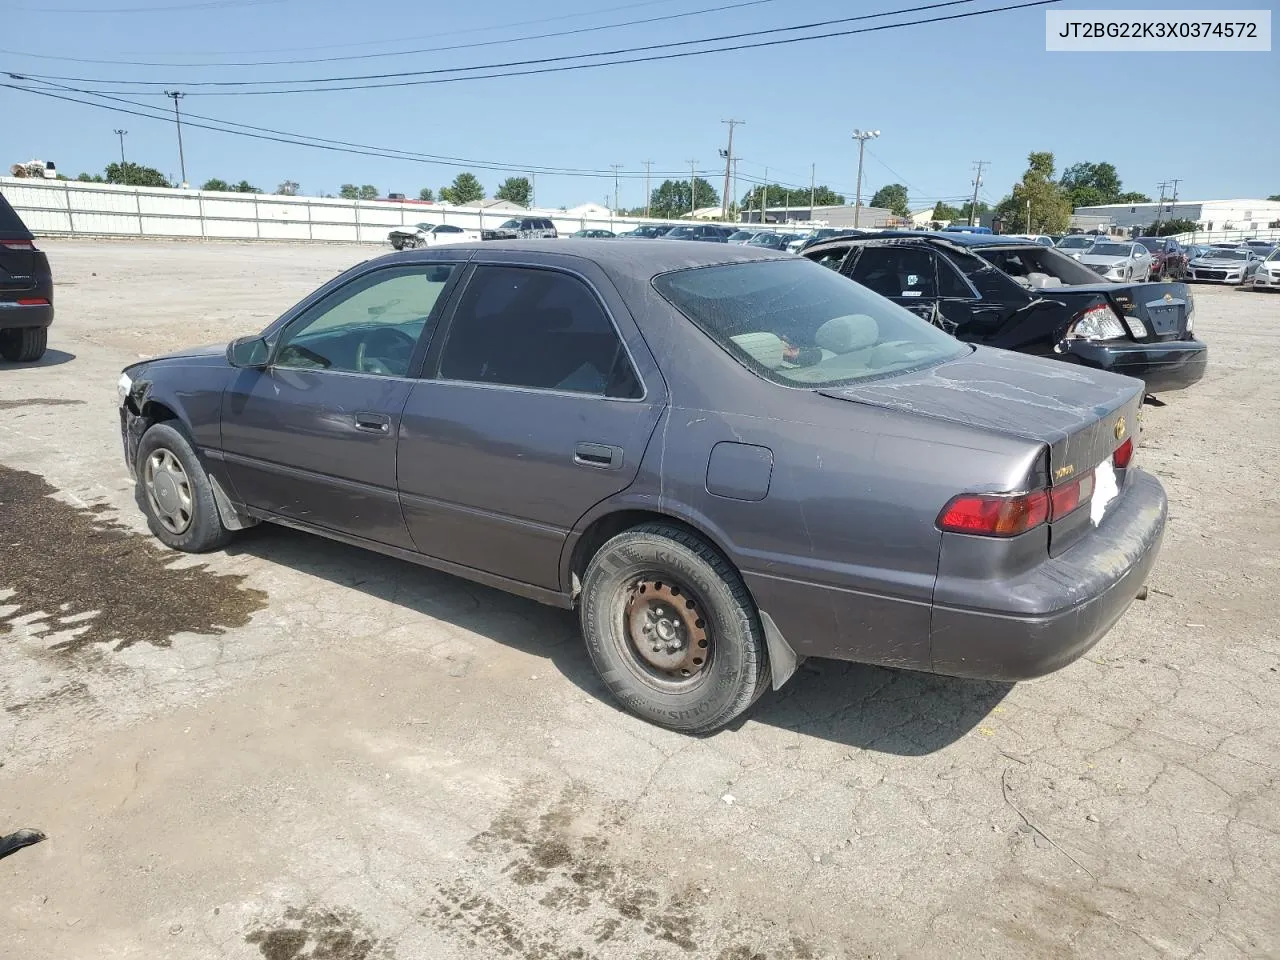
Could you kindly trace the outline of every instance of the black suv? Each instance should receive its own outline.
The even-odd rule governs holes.
[[[4,197],[0,194],[0,357],[7,361],[32,362],[39,360],[45,354],[48,328],[53,318],[53,282],[47,256],[36,248],[32,234]]]
[[[558,233],[551,219],[537,217],[510,218],[495,229],[486,229],[481,231],[482,240],[556,238]]]

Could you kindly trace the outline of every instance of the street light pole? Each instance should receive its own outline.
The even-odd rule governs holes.
[[[124,136],[128,134],[128,130],[118,129],[114,129],[114,133],[118,136],[120,143],[121,167],[123,168],[126,164],[124,144]]]
[[[185,162],[182,139],[179,100],[186,95],[179,91],[169,91],[165,90],[165,95],[173,99],[174,103],[178,142],[180,158],[181,182],[185,186],[187,182],[185,167]]]
[[[619,193],[618,172],[622,165],[617,163],[609,165],[612,167],[614,174],[614,196],[613,209],[617,212],[619,201]]]
[[[691,177],[690,181],[691,189],[691,209],[690,214],[692,219],[693,210],[696,210],[696,165],[698,161],[695,159],[689,161],[691,165]]]
[[[878,138],[880,134],[880,130],[867,130],[854,129],[853,138],[859,141],[859,153],[855,201],[854,228],[858,227],[860,221],[861,189],[865,144],[867,140]]]

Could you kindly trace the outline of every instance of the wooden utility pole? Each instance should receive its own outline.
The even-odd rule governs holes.
[[[645,179],[645,216],[647,219],[650,215],[650,206],[651,200],[650,183],[652,160],[647,160],[643,162],[646,170]]]
[[[722,219],[727,218],[728,211],[731,177],[731,172],[733,161],[733,136],[735,125],[744,125],[745,121],[730,119],[721,121],[729,127],[728,144],[727,150],[724,154],[725,158],[725,169],[722,205]]]
[[[974,189],[972,197],[969,221],[970,226],[977,226],[976,209],[979,189],[982,182],[982,167],[989,165],[989,161],[975,161],[976,172],[973,183]]]

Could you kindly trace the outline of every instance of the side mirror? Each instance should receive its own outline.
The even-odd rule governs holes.
[[[231,366],[238,368],[261,368],[267,365],[270,358],[270,348],[265,338],[258,336],[248,336],[233,340],[228,346],[226,355],[227,361]]]

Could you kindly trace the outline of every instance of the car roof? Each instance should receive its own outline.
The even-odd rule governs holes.
[[[643,238],[619,245],[608,239],[585,238],[571,243],[558,239],[545,238],[524,240],[474,241],[434,248],[386,254],[384,259],[415,260],[437,260],[445,250],[452,255],[468,252],[474,254],[503,253],[531,254],[531,262],[543,262],[552,265],[569,260],[581,260],[595,263],[607,272],[645,282],[659,274],[687,268],[761,260],[793,260],[794,256],[765,248],[695,242],[677,242]]]

